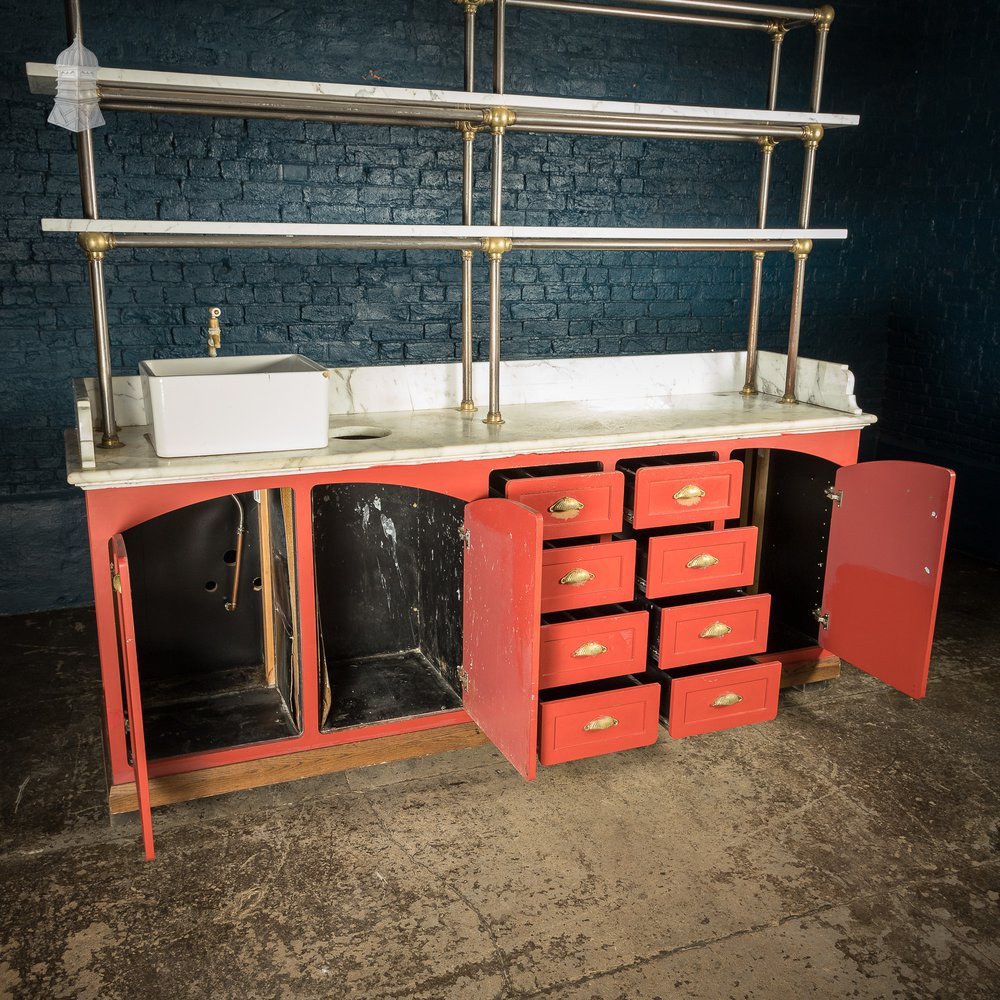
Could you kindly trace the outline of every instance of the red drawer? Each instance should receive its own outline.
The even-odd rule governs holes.
[[[731,529],[649,537],[640,549],[640,584],[649,599],[751,585],[754,579],[758,528],[751,526]]]
[[[541,625],[541,636],[539,689],[544,689],[645,671],[648,633],[648,612],[640,611]]]
[[[631,517],[632,526],[638,529],[734,518],[739,516],[742,490],[743,467],[740,461],[713,461],[686,464],[642,466],[635,470]]]
[[[621,472],[611,471],[516,479],[505,483],[505,496],[541,513],[543,517],[543,538],[550,539],[614,533],[621,530],[623,514],[624,476]]]
[[[541,610],[543,614],[582,607],[628,601],[633,599],[636,545],[633,539],[542,549],[542,581]]]
[[[611,690],[542,702],[539,709],[540,720],[539,759],[544,766],[654,744],[658,734],[660,688],[658,684],[629,685]]]
[[[652,611],[653,651],[660,669],[705,662],[724,658],[762,653],[766,649],[770,603],[770,594],[760,594],[663,608]]]
[[[718,669],[707,673],[682,671],[677,674],[668,673],[662,680],[668,730],[671,737],[679,738],[773,720],[777,713],[782,666],[778,660],[759,664]]]

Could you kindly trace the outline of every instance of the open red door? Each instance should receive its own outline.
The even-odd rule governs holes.
[[[826,571],[821,618],[820,643],[840,657],[912,697],[919,698],[925,694],[942,567],[954,485],[953,471],[917,462],[879,461],[844,467],[837,473]]]
[[[135,784],[141,822],[146,860],[154,860],[154,849],[142,713],[128,560],[124,540],[121,534],[115,534],[110,542],[119,639],[119,647],[124,676],[128,719],[128,738],[131,750]]]
[[[468,504],[465,513],[466,546],[464,563],[463,660],[463,700],[466,711],[492,742],[528,781],[536,774],[541,581],[542,515],[518,503],[503,499],[485,499]]]

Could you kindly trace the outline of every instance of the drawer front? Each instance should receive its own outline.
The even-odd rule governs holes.
[[[540,705],[539,758],[542,764],[554,764],[654,744],[658,734],[660,688],[658,684],[631,685],[608,692],[544,702]]]
[[[541,609],[543,613],[632,600],[634,593],[635,552],[636,548],[634,540],[619,540],[610,542],[544,549],[542,553],[542,584]]]
[[[635,475],[634,500],[631,519],[634,528],[641,529],[739,517],[742,491],[743,467],[740,461],[723,461],[661,466],[649,466],[638,469]]]
[[[660,670],[732,657],[762,653],[766,649],[771,595],[762,594],[661,609],[658,642],[654,650]]]
[[[648,612],[641,611],[584,620],[546,624],[541,627],[540,674],[539,689],[575,684],[633,673],[641,673],[645,670],[648,632]]]
[[[621,472],[611,471],[513,480],[505,483],[505,496],[543,514],[543,537],[549,539],[613,533],[621,531],[623,512],[624,478]]]
[[[676,738],[723,730],[774,719],[777,713],[781,674],[781,662],[773,661],[765,663],[670,680],[667,723],[670,736]]]
[[[754,578],[758,529],[751,526],[732,529],[653,537],[649,539],[644,591],[647,597],[654,598],[751,585]]]

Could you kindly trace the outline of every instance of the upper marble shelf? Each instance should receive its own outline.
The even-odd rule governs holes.
[[[452,128],[457,122],[490,123],[492,109],[503,108],[513,112],[516,119],[503,125],[512,131],[599,133],[715,138],[799,137],[803,126],[819,124],[828,129],[859,124],[857,115],[741,109],[624,102],[557,97],[482,93],[138,70],[101,67],[97,79],[102,109],[210,114],[224,116],[304,119],[383,124],[393,123]],[[32,93],[55,94],[56,68],[54,64],[28,63],[25,68]]]
[[[797,240],[841,240],[847,238],[847,229],[639,228],[418,225],[288,223],[278,222],[180,221],[103,219],[98,220],[43,218],[42,229],[47,232],[100,233],[108,235],[165,237],[204,236],[258,238],[277,238],[380,239],[447,244],[451,241],[479,242],[491,238],[510,238],[515,246],[529,240],[533,246],[543,242],[560,245],[599,241],[645,243],[663,242],[780,243]]]

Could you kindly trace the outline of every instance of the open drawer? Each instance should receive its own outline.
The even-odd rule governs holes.
[[[625,681],[607,681],[561,689],[543,697],[540,707],[539,761],[545,766],[650,745],[656,742],[658,732],[660,691],[657,684],[643,684],[631,678]]]
[[[652,670],[645,676],[661,687],[660,713],[673,739],[728,729],[750,724],[773,720],[777,713],[782,664],[778,661],[759,663],[746,659],[724,661],[670,669],[666,671]]]

